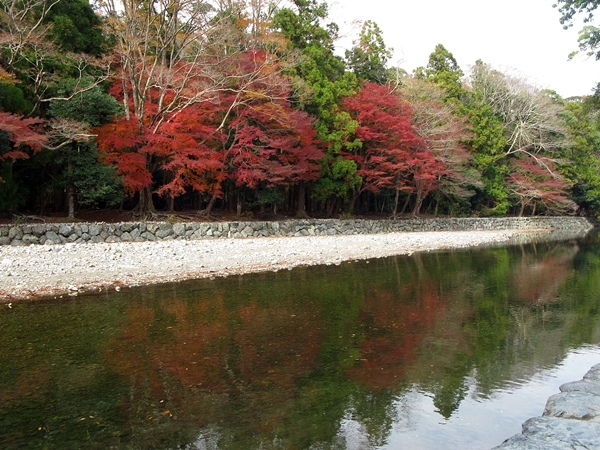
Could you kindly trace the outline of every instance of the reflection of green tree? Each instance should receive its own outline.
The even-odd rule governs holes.
[[[566,344],[573,348],[586,343],[595,342],[598,336],[598,323],[600,316],[600,254],[598,247],[600,232],[592,235],[581,244],[581,251],[575,256],[573,265],[576,270],[568,279],[564,291],[569,294],[564,300],[565,309],[574,311],[575,318],[571,323]]]
[[[112,442],[117,442],[124,423],[111,419],[118,416],[118,396],[124,394],[123,385],[115,374],[108,372],[98,363],[108,334],[119,325],[124,304],[115,302],[103,304],[100,298],[93,302],[70,301],[60,305],[45,303],[38,305],[13,305],[12,310],[4,311],[0,317],[0,332],[3,344],[0,348],[0,439],[0,447],[4,449],[39,448],[76,449],[83,445],[89,448],[105,448],[107,436],[115,436]]]

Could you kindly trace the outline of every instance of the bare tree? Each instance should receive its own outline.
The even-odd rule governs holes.
[[[537,161],[540,165],[545,166],[544,159],[537,156],[543,154],[548,157],[568,145],[568,140],[566,130],[560,117],[561,106],[554,101],[545,91],[540,89],[521,76],[507,74],[493,69],[488,65],[478,62],[472,69],[470,81],[473,90],[480,95],[483,102],[491,106],[492,110],[502,119],[504,134],[508,144],[505,152],[506,156],[519,153],[525,154]],[[547,171],[552,171],[550,166],[546,165]]]

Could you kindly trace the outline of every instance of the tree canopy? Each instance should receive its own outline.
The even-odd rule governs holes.
[[[0,4],[0,115],[0,212],[64,210],[73,218],[78,207],[121,205],[134,213],[153,216],[191,208],[207,216],[215,209],[265,216],[271,213],[326,216],[366,214],[527,215],[581,212],[598,215],[600,183],[594,171],[600,164],[597,147],[599,95],[569,103],[518,74],[477,61],[465,71],[449,49],[438,43],[424,65],[411,74],[401,68],[389,68],[393,50],[385,43],[383,31],[375,21],[362,21],[351,46],[342,58],[338,46],[340,27],[329,18],[329,5],[323,0],[296,0],[272,3],[262,0],[223,1],[219,0],[97,1],[92,5],[86,0],[26,0]],[[588,52],[598,51],[597,31],[592,24],[597,2],[559,0],[562,24],[569,26],[576,15],[583,15],[587,24],[579,45]]]

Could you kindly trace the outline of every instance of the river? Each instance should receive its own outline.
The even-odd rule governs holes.
[[[313,449],[489,449],[519,431],[522,421],[542,413],[547,397],[557,392],[560,384],[580,378],[594,364],[600,362],[600,239],[594,232],[585,238],[447,252],[433,252],[258,274],[150,286],[0,306],[0,449]]]

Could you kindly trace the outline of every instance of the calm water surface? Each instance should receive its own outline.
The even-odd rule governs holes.
[[[546,401],[563,382],[579,379],[594,364],[600,362],[600,242],[596,233],[584,239],[441,253],[430,253],[271,273],[155,286],[0,307],[0,448],[5,449],[347,449],[489,449],[517,432],[525,419],[541,414]]]

